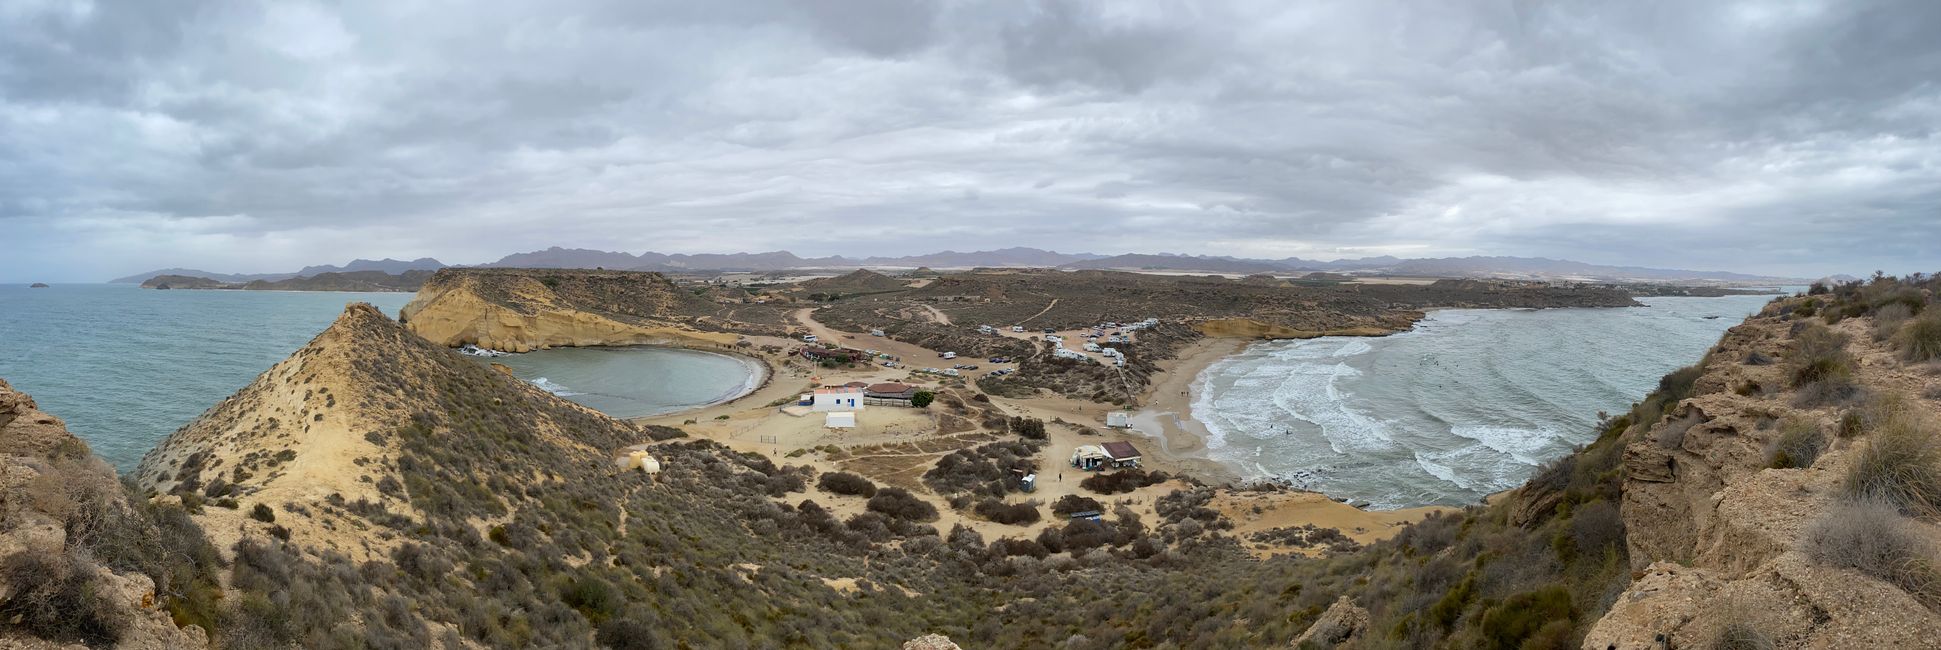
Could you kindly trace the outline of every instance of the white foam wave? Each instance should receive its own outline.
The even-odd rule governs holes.
[[[1364,354],[1373,351],[1372,345],[1360,339],[1349,339],[1339,348],[1330,353],[1330,356],[1337,357],[1352,356]]]
[[[581,395],[581,393],[575,392],[562,385],[550,381],[545,377],[539,377],[528,382],[539,388],[560,397],[567,397]]]
[[[1550,448],[1558,437],[1555,433],[1540,429],[1488,425],[1458,424],[1450,427],[1450,432],[1457,436],[1475,441],[1493,451],[1509,456],[1517,462],[1532,466],[1541,465],[1545,450]]]

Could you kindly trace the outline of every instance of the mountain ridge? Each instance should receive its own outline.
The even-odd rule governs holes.
[[[1505,278],[1731,282],[1804,284],[1809,280],[1714,270],[1696,270],[1596,264],[1539,257],[1491,256],[1404,258],[1389,256],[1321,261],[1291,257],[1276,259],[1149,253],[1102,254],[1061,252],[1025,247],[963,252],[948,250],[920,255],[852,257],[840,256],[802,257],[786,250],[749,253],[668,254],[650,251],[639,253],[556,247],[510,254],[490,262],[466,266],[488,268],[562,268],[652,271],[682,273],[710,271],[768,272],[807,269],[1032,267],[1078,269],[1154,270],[1219,273],[1300,273],[1318,271],[1434,277],[1501,277]],[[296,273],[262,274],[224,274],[179,267],[117,278],[112,283],[138,283],[158,275],[194,276],[232,283],[281,279],[335,270],[384,270],[395,273],[412,270],[433,270],[450,266],[431,258],[404,260],[355,260],[343,267],[309,266]]]

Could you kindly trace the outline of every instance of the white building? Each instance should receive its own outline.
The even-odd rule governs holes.
[[[1129,419],[1130,413],[1123,411],[1111,411],[1106,414],[1106,426],[1112,428],[1125,428],[1130,426]]]
[[[860,387],[834,387],[830,388],[820,388],[815,391],[812,398],[812,410],[816,412],[854,411],[864,409],[864,389]]]
[[[830,412],[825,415],[825,427],[832,429],[851,429],[856,427],[855,412],[845,411],[843,412]]]

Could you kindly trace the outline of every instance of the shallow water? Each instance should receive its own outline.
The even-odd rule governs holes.
[[[1194,415],[1209,429],[1208,455],[1246,477],[1271,477],[1380,508],[1466,504],[1524,482],[1540,465],[1594,439],[1598,411],[1620,412],[1651,390],[1664,373],[1697,361],[1725,330],[1761,308],[1771,296],[1734,296],[1719,298],[1645,298],[1646,307],[1617,309],[1447,310],[1431,313],[1414,331],[1381,338],[1326,338],[1258,343],[1207,368],[1194,382]]]
[[[515,375],[553,393],[615,417],[632,418],[673,412],[729,399],[753,390],[763,378],[764,368],[753,360],[729,355],[673,348],[635,346],[596,348],[562,348],[477,360],[505,364]]]

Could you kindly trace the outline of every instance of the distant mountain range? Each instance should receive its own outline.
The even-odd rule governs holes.
[[[240,274],[218,273],[187,268],[168,268],[117,278],[110,283],[141,283],[159,276],[180,276],[215,280],[225,283],[245,283],[258,280],[274,282],[300,277],[312,277],[326,273],[343,273],[367,271],[378,271],[394,275],[416,270],[433,271],[448,266],[437,260],[428,257],[409,261],[389,259],[374,260],[356,259],[341,267],[333,265],[307,266],[294,273]]]
[[[1780,278],[1728,272],[1602,265],[1544,258],[1490,256],[1409,259],[1385,256],[1349,260],[1320,261],[1297,258],[1265,259],[1167,254],[1127,254],[1111,256],[1086,253],[1065,253],[1023,247],[967,252],[946,251],[913,256],[852,258],[840,256],[804,258],[787,251],[717,254],[633,253],[553,247],[542,250],[508,255],[496,261],[476,266],[511,268],[572,268],[677,272],[724,271],[764,272],[803,269],[1025,267],[1165,271],[1234,274],[1324,272],[1436,277],[1477,277],[1653,281],[1760,282],[1804,282],[1794,278]],[[441,269],[447,265],[429,257],[415,260],[355,260],[342,267],[327,265],[306,267],[294,273],[262,274],[225,274],[182,268],[163,269],[112,280],[117,283],[138,283],[160,275],[200,277],[229,283],[309,277],[324,273],[379,271],[394,274]]]

